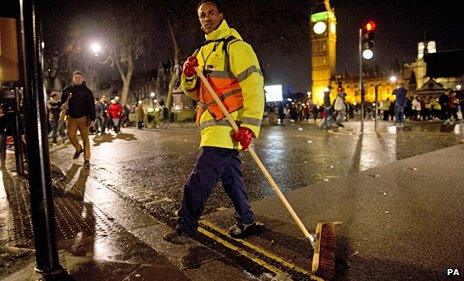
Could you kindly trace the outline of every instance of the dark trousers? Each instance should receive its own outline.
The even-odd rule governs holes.
[[[244,182],[244,177],[241,168],[241,162],[238,151],[234,149],[230,149],[211,147],[204,147],[199,156],[195,167],[184,187],[183,202],[178,214],[179,215],[177,228],[187,235],[192,235],[196,233],[198,222],[208,199],[220,179],[225,190],[232,201],[236,211],[236,219],[238,224],[250,224],[254,222],[254,215],[250,208]]]

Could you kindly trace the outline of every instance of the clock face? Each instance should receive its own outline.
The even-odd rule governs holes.
[[[316,23],[313,27],[313,29],[314,33],[319,34],[321,34],[325,32],[327,27],[326,23],[322,21],[320,21]]]

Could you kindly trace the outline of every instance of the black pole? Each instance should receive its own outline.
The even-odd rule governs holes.
[[[43,86],[43,52],[39,35],[38,14],[34,0],[19,0],[20,8],[21,43],[22,65],[22,79],[24,83],[24,99],[25,113],[25,131],[27,147],[27,154],[30,192],[31,210],[37,266],[36,270],[45,276],[54,276],[63,274],[63,270],[59,263],[56,235],[56,224],[55,220],[48,143],[47,122]]]
[[[363,78],[363,67],[362,48],[362,29],[359,29],[359,39],[358,43],[359,43],[358,47],[359,51],[359,86],[361,97],[361,133],[365,132],[364,131],[364,88],[363,83],[364,85]]]

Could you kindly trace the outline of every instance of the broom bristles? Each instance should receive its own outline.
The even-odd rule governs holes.
[[[335,229],[335,223],[325,223],[320,227],[316,227],[320,229],[320,233],[316,232],[319,244],[317,254],[313,255],[313,273],[318,276],[326,280],[331,280],[335,273],[335,254],[336,250]],[[314,267],[315,263],[318,266]]]

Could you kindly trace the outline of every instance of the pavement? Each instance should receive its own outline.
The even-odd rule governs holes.
[[[54,185],[58,245],[60,250],[60,263],[75,280],[312,280],[321,280],[309,273],[309,261],[313,253],[280,203],[274,196],[252,202],[252,207],[258,219],[265,224],[264,232],[243,240],[230,239],[225,231],[233,222],[233,209],[226,208],[207,214],[201,223],[200,236],[187,245],[173,245],[163,241],[162,236],[173,229],[154,217],[141,205],[126,198],[95,179],[101,171],[85,170],[80,162],[60,158],[60,162],[52,165]],[[317,222],[341,221],[342,225],[337,226],[337,268],[335,280],[455,280],[464,275],[463,227],[464,192],[461,187],[464,179],[464,145],[458,145],[373,167],[367,166],[359,172],[318,182],[302,188],[284,192],[303,223],[312,231]],[[9,157],[10,168],[1,172],[3,185],[0,189],[0,250],[1,280],[38,280],[42,277],[34,272],[34,256],[30,222],[28,220],[28,182],[15,174]],[[369,163],[369,159],[378,156],[371,151],[377,149],[369,139],[369,144],[358,157],[359,162]],[[365,133],[359,140],[368,139],[373,136]],[[460,276],[448,276],[451,272]]]

